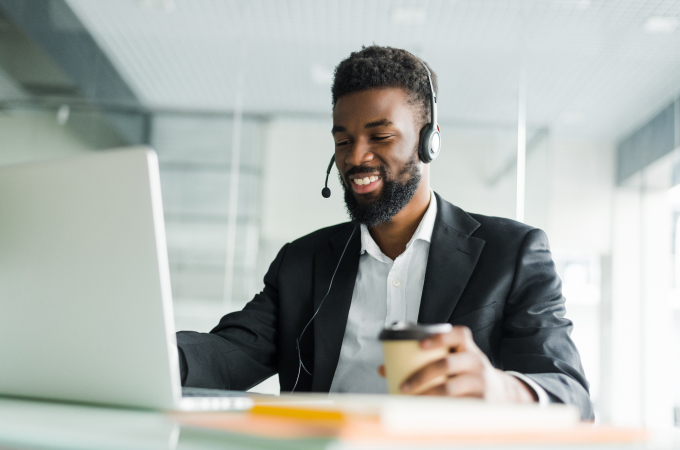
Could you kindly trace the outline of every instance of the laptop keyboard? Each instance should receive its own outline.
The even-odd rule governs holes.
[[[212,389],[189,387],[182,387],[182,397],[244,397],[252,394],[250,394],[243,391],[232,391],[226,390]]]

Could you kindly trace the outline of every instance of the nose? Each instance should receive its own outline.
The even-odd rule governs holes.
[[[344,158],[344,163],[349,166],[360,166],[366,163],[371,162],[374,157],[367,142],[365,142],[361,139],[357,139],[348,150]]]

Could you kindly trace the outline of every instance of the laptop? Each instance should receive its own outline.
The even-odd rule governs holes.
[[[253,400],[243,392],[190,390],[183,397],[180,380],[158,163],[156,153],[146,146],[126,150],[91,153],[64,160],[0,167],[0,395],[165,410],[243,410],[252,406]]]

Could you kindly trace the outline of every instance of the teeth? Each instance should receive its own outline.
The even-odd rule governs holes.
[[[360,185],[367,185],[380,179],[379,176],[370,176],[372,177],[356,178],[352,180],[355,184]]]

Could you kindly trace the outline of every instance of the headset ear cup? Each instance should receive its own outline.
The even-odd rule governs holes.
[[[428,122],[421,130],[418,148],[419,159],[424,163],[427,164],[431,162],[432,160],[429,149],[429,145],[432,131]]]
[[[424,62],[421,59],[420,61],[427,74],[430,88],[430,122],[424,126],[420,133],[420,139],[418,149],[419,157],[422,162],[427,164],[434,160],[439,154],[441,147],[440,134],[438,128],[436,95],[430,71]]]
[[[441,148],[441,137],[439,131],[435,129],[432,131],[428,141],[430,146],[428,153],[430,162],[434,161],[438,156],[440,152]]]

